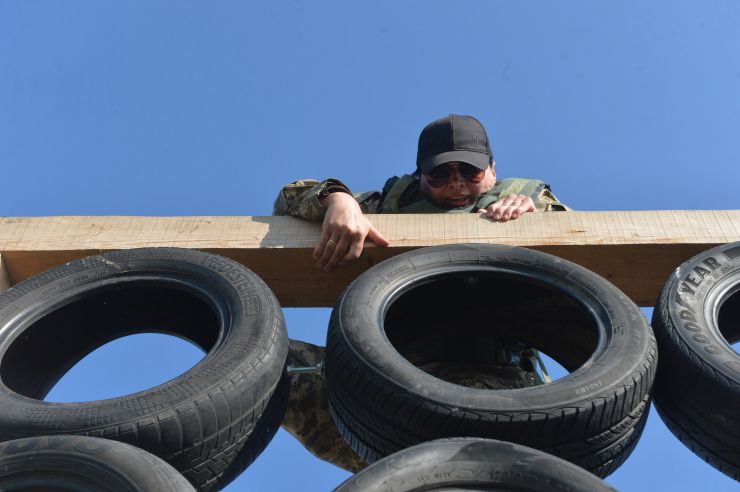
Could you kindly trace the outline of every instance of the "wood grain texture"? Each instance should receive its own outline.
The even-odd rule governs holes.
[[[0,292],[7,290],[10,286],[10,282],[5,268],[2,255],[0,253]]]
[[[261,276],[275,292],[283,306],[332,306],[342,289],[363,271],[380,261],[410,249],[441,244],[474,243],[493,243],[528,247],[557,255],[582,265],[609,279],[641,306],[652,305],[670,272],[691,256],[716,245],[740,240],[740,210],[719,211],[655,211],[583,212],[528,214],[513,222],[496,223],[473,214],[409,215],[373,215],[368,217],[392,244],[387,248],[368,247],[359,261],[332,273],[318,271],[311,258],[311,251],[320,234],[320,224],[287,217],[43,217],[0,218],[0,250],[10,283],[14,284],[54,266],[85,256],[118,249],[165,246],[201,249],[224,255],[241,262]]]

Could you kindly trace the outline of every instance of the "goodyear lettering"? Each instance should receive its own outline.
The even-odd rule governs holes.
[[[679,326],[682,326],[685,331],[691,333],[691,339],[702,345],[702,350],[709,354],[715,354],[720,353],[719,348],[712,344],[710,338],[703,334],[704,330],[699,324],[695,313],[691,310],[686,302],[682,299],[680,295],[675,296],[675,302],[684,308],[677,314],[682,322]]]
[[[686,322],[684,325],[685,329],[692,332],[699,332],[702,330],[701,329],[696,323],[692,322]]]
[[[720,267],[720,263],[713,257],[709,257],[702,262],[707,268],[701,266],[697,266],[693,268],[691,273],[687,274],[683,279],[683,281],[679,287],[679,292],[694,295],[695,291],[690,285],[696,288],[700,287],[703,281],[711,272]]]
[[[686,301],[679,295],[677,295],[675,301],[676,299],[677,304],[685,308],[690,309],[690,307]]]
[[[681,293],[685,293],[693,295],[695,294],[695,291],[689,287],[686,283],[687,282],[682,282],[680,286],[679,287],[679,292]]]
[[[700,266],[694,267],[694,271],[700,278],[699,282],[703,281],[704,277],[710,274],[712,272],[711,271]]]
[[[692,336],[692,338],[693,340],[699,343],[706,343],[710,340],[704,335],[700,334],[696,334]]]
[[[687,282],[695,287],[699,287],[700,286],[700,282],[697,282],[697,280],[695,278],[691,277],[691,274],[689,274],[684,277],[684,281]]]
[[[708,257],[702,262],[707,266],[713,271],[719,267],[720,267],[720,263],[713,257]]]

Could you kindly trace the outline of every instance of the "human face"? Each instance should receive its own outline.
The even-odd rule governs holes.
[[[454,208],[466,206],[471,204],[482,194],[490,190],[495,184],[495,174],[493,165],[487,168],[482,180],[476,183],[466,180],[459,170],[460,166],[460,162],[452,162],[444,165],[449,166],[451,174],[446,184],[440,187],[435,187],[429,186],[428,177],[422,173],[420,177],[421,191],[431,202],[443,208]]]

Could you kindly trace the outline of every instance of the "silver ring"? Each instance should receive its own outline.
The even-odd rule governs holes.
[[[332,241],[331,239],[327,241],[326,246],[328,247],[332,247],[332,248],[336,247],[336,243],[337,244],[333,239]]]

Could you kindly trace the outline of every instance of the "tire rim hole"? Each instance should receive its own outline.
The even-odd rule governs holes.
[[[0,377],[6,386],[17,393],[30,398],[43,399],[54,385],[77,363],[97,349],[112,341],[142,333],[161,333],[187,340],[206,352],[217,342],[222,321],[215,310],[198,294],[175,282],[134,279],[90,290],[77,296],[70,302],[68,298],[53,302],[44,316],[30,321],[22,335],[14,340],[4,355],[0,369]],[[132,358],[137,358],[136,353],[131,353]]]
[[[200,348],[178,337],[156,333],[142,333],[120,338],[104,345],[86,356],[64,375],[46,397],[44,401],[62,403],[81,402],[108,399],[128,395],[154,387],[173,379],[185,372],[200,361],[204,354]]]
[[[563,292],[545,283],[523,276],[505,273],[475,274],[476,282],[470,282],[471,273],[460,272],[433,278],[407,289],[393,300],[386,312],[384,326],[386,336],[397,351],[410,362],[431,375],[459,385],[488,389],[497,389],[496,380],[520,373],[517,367],[504,365],[507,355],[495,347],[508,347],[515,352],[525,347],[534,347],[542,353],[546,368],[553,380],[564,376],[580,367],[595,351],[598,340],[597,322],[583,306]]]
[[[723,300],[717,314],[717,323],[719,330],[722,335],[734,349],[736,352],[740,353],[740,288]]]

